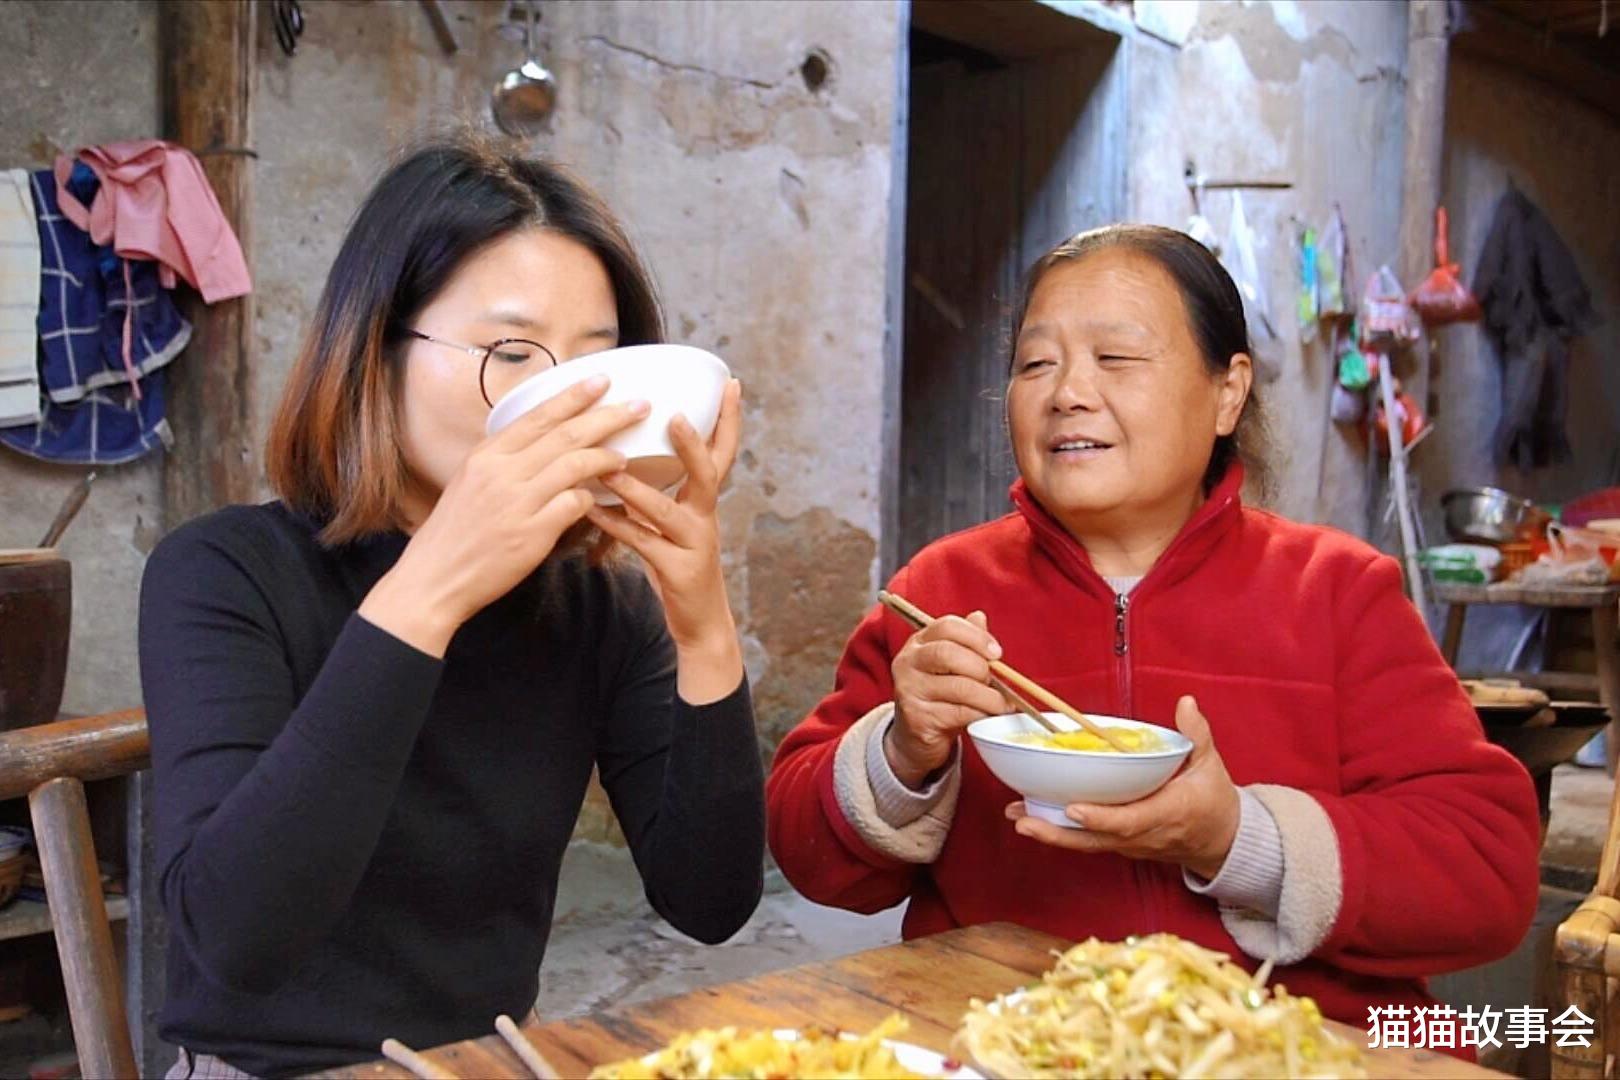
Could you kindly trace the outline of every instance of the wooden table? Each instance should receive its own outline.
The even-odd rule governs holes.
[[[1551,588],[1519,586],[1511,583],[1476,585],[1441,583],[1436,586],[1437,600],[1450,605],[1441,648],[1447,662],[1455,667],[1468,606],[1476,604],[1514,604],[1553,609],[1589,611],[1592,622],[1595,662],[1593,672],[1482,672],[1474,675],[1486,677],[1508,676],[1520,679],[1524,684],[1548,690],[1555,698],[1568,691],[1595,692],[1609,713],[1608,763],[1611,776],[1620,752],[1620,632],[1620,582],[1601,586]]]
[[[1057,938],[1007,923],[971,927],[650,1002],[612,1008],[577,1019],[524,1025],[532,1039],[563,1076],[585,1076],[592,1066],[654,1051],[683,1030],[732,1024],[747,1029],[818,1026],[865,1031],[896,1010],[912,1024],[902,1039],[944,1053],[971,995],[985,999],[1029,984],[1053,964],[1052,952],[1069,944]],[[431,1049],[424,1056],[461,1077],[520,1078],[530,1075],[498,1035]],[[1433,1051],[1367,1051],[1368,1074],[1389,1078],[1496,1077],[1506,1076]],[[319,1074],[347,1080],[409,1077],[409,1073],[385,1061]],[[1365,1046],[1364,1030],[1339,1026],[1346,1036]]]

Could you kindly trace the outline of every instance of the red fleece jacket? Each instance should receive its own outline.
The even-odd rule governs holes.
[[[1324,809],[1338,838],[1343,898],[1332,930],[1310,958],[1273,976],[1347,1024],[1366,1026],[1368,1005],[1431,1005],[1424,978],[1496,959],[1516,946],[1529,925],[1538,897],[1539,824],[1533,786],[1517,760],[1487,742],[1468,699],[1405,595],[1397,563],[1354,538],[1242,506],[1240,469],[1233,469],[1133,592],[1122,621],[1111,589],[1093,569],[1083,548],[1017,482],[1012,491],[1017,512],[930,544],[897,574],[890,588],[937,616],[983,609],[1010,662],[1084,711],[1139,718],[1171,728],[1178,697],[1195,695],[1235,784],[1276,783],[1306,792]],[[906,937],[1004,919],[1076,940],[1170,931],[1255,966],[1226,931],[1215,902],[1186,889],[1178,866],[1056,849],[1016,835],[1002,808],[1018,796],[994,777],[964,738],[960,797],[943,850],[930,866],[899,862],[870,848],[847,821],[834,792],[834,754],[849,725],[893,697],[890,663],[911,631],[876,606],[855,629],[837,671],[835,689],[781,744],[768,783],[769,845],[788,879],[811,900],[866,913],[910,900],[903,927]]]

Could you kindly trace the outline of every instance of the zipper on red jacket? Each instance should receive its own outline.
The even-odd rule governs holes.
[[[1130,597],[1125,593],[1117,593],[1115,597],[1113,650],[1116,658],[1117,684],[1122,704],[1121,714],[1126,717],[1134,716],[1129,631]],[[1162,926],[1162,902],[1152,869],[1140,860],[1132,860],[1132,869],[1144,922],[1143,933],[1155,932]]]
[[[1122,715],[1131,718],[1133,713],[1129,621],[1131,603],[1128,595],[1115,593],[1114,651],[1119,692],[1122,698]],[[1136,885],[1143,917],[1142,932],[1152,933],[1164,928],[1166,907],[1165,886],[1151,865],[1132,859],[1132,875]],[[1107,586],[1100,574],[1068,546],[1076,541],[1054,521],[1025,516],[1036,527],[1054,535],[1058,542],[1058,550],[1079,573]],[[1175,540],[1133,590],[1140,597],[1142,590],[1176,551],[1213,523],[1235,499],[1229,495],[1220,506]]]
[[[1115,600],[1114,649],[1116,660],[1119,690],[1122,702],[1122,716],[1133,717],[1131,666],[1129,653],[1128,620],[1130,602],[1127,593],[1118,593]]]

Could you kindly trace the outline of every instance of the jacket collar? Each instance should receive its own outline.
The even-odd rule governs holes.
[[[1184,579],[1201,565],[1219,541],[1239,519],[1244,470],[1240,463],[1233,464],[1146,575],[1142,584],[1157,588]],[[1110,599],[1114,591],[1096,571],[1085,548],[1032,495],[1021,477],[1010,488],[1010,498],[1030,528],[1035,545],[1067,576],[1091,592]]]

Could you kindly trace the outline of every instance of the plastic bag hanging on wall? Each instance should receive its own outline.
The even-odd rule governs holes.
[[[1280,376],[1286,353],[1284,345],[1271,318],[1269,303],[1259,265],[1256,237],[1246,220],[1241,193],[1234,191],[1228,243],[1224,253],[1227,267],[1243,299],[1252,355],[1258,378],[1263,382],[1271,382]]]
[[[1310,343],[1316,339],[1320,316],[1319,240],[1315,228],[1305,224],[1299,231],[1300,283],[1297,301],[1297,315],[1302,343]]]
[[[1332,216],[1320,235],[1317,245],[1317,305],[1319,318],[1324,319],[1353,315],[1344,287],[1348,255],[1346,232],[1342,214],[1336,203]]]
[[[1363,295],[1358,323],[1363,351],[1392,352],[1415,343],[1422,336],[1422,321],[1410,304],[1393,271],[1386,264],[1370,277]]]
[[[1459,277],[1460,266],[1449,259],[1447,214],[1443,206],[1436,209],[1435,267],[1410,295],[1411,302],[1427,326],[1435,327],[1451,323],[1478,321],[1483,315],[1477,299]]]

